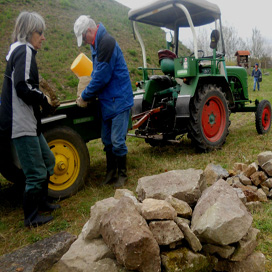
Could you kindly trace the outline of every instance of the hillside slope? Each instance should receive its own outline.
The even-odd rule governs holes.
[[[112,36],[116,39],[123,51],[130,72],[132,85],[137,80],[141,79],[142,73],[137,68],[142,65],[142,58],[141,49],[138,41],[134,39],[131,23],[128,19],[128,8],[112,0],[0,0],[0,40],[1,44],[0,53],[0,74],[4,74],[6,64],[5,57],[8,51],[10,43],[10,39],[16,18],[22,10],[35,11],[41,14],[45,19],[47,28],[45,34],[46,40],[43,44],[42,48],[37,55],[37,60],[39,68],[40,74],[56,89],[61,100],[71,99],[75,97],[78,80],[70,69],[71,64],[78,54],[82,52],[91,57],[90,49],[88,45],[78,48],[76,44],[76,39],[73,32],[73,25],[78,16],[83,14],[90,15],[97,23],[102,22]],[[157,54],[158,50],[165,48],[165,33],[159,28],[144,25],[140,25],[139,29],[143,37],[146,46],[148,67],[158,66],[158,59]],[[3,76],[1,76],[0,83],[2,87]]]

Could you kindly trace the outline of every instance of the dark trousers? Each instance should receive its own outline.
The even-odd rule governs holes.
[[[51,175],[54,173],[55,159],[54,155],[50,149],[42,133],[40,136],[25,136],[13,139],[13,142],[15,146],[21,166],[26,177],[26,185],[25,192],[32,190],[37,191],[41,191],[44,185],[48,180],[48,174]]]
[[[19,185],[24,185],[25,181],[25,176],[20,166],[19,167],[19,162],[17,157],[16,152],[11,140],[10,139],[6,137],[0,136],[0,172],[3,176],[7,180]]]

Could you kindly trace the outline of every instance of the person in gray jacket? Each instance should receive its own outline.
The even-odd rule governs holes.
[[[260,83],[260,78],[262,78],[262,74],[260,69],[257,67],[259,66],[258,63],[256,63],[254,68],[252,72],[252,76],[254,79],[254,84],[253,91],[257,90],[256,89],[256,83],[257,85],[258,91],[260,90],[260,86],[259,81]]]
[[[0,143],[3,145],[10,139],[15,147],[26,181],[23,204],[24,214],[25,219],[24,222],[25,226],[37,226],[49,222],[54,217],[38,215],[38,211],[52,211],[61,206],[51,204],[47,201],[49,177],[54,173],[55,159],[54,155],[51,151],[41,131],[41,116],[43,112],[45,114],[51,110],[51,100],[39,90],[39,77],[35,55],[45,39],[44,35],[45,25],[44,19],[38,14],[34,12],[21,12],[16,21],[13,36],[13,42],[10,47],[10,50],[6,58],[7,62],[1,97],[0,114],[0,134],[1,138],[6,140]]]

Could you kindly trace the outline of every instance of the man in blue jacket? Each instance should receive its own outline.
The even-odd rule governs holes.
[[[255,91],[256,87],[256,82],[257,84],[258,92],[260,89],[259,78],[262,78],[262,74],[260,69],[258,67],[258,63],[256,63],[254,68],[252,72],[252,77],[254,77],[254,84],[253,91]]]
[[[116,40],[108,34],[102,23],[98,25],[89,16],[81,15],[76,21],[74,25],[74,31],[77,38],[78,47],[82,45],[82,40],[86,43],[91,45],[93,67],[93,71],[91,75],[92,79],[81,95],[77,100],[78,107],[87,107],[87,101],[96,96],[98,96],[101,108],[102,116],[102,127],[101,136],[107,160],[107,173],[103,183],[104,184],[115,182],[115,187],[122,187],[127,179],[126,156],[128,152],[127,147],[125,143],[129,120],[130,110],[133,105],[133,94],[128,69],[122,52]],[[118,177],[115,176],[118,172]]]

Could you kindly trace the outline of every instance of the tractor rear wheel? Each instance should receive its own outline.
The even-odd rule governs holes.
[[[264,134],[269,132],[271,125],[271,105],[269,101],[267,100],[263,100],[258,104],[256,113],[255,114],[255,121],[256,129],[259,134]]]
[[[222,92],[220,88],[215,85],[209,84],[201,87],[198,92],[192,100],[190,104],[190,119],[188,127],[189,132],[189,136],[192,140],[192,143],[196,145],[196,147],[202,151],[209,151],[221,148],[224,143],[229,132],[228,128],[230,124],[229,117],[229,112],[227,102],[225,96]]]
[[[72,129],[68,127],[62,126],[64,127],[56,127],[51,129],[44,132],[44,135],[52,152],[53,152],[56,160],[54,171],[54,174],[50,178],[48,189],[48,195],[53,198],[63,198],[68,197],[74,194],[80,190],[83,186],[86,179],[87,179],[90,172],[90,159],[88,150],[86,144],[78,133]]]

